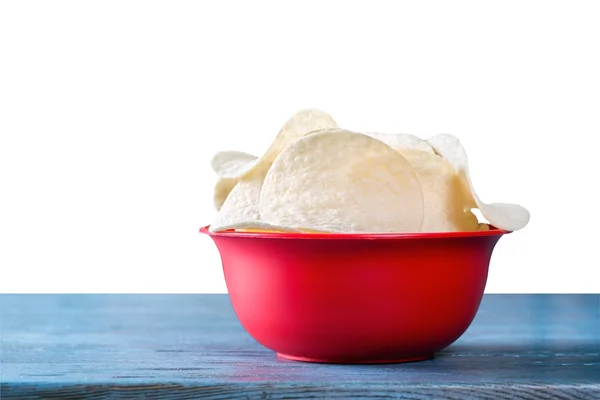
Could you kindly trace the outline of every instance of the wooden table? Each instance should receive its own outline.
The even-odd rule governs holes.
[[[239,325],[226,295],[2,295],[0,299],[0,398],[90,398],[241,399],[324,398],[390,398],[411,399],[434,398],[457,399],[600,399],[600,295],[486,295],[473,325],[459,340],[431,360],[405,364],[371,365],[332,365],[304,363],[278,360],[274,353],[257,344]]]

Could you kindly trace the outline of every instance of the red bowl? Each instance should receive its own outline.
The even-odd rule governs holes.
[[[489,231],[391,234],[340,234],[209,232],[206,227],[199,230],[212,238],[220,253],[227,287],[234,310],[243,327],[257,342],[276,352],[280,358],[302,361],[333,363],[386,363],[415,361],[429,358],[458,339],[469,327],[479,307],[486,283],[490,259],[494,248],[501,236],[510,232],[493,228]]]

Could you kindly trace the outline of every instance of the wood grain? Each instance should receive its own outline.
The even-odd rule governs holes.
[[[188,399],[381,398],[414,399],[434,398],[455,399],[600,399],[600,295],[486,295],[474,323],[463,337],[431,360],[406,364],[370,365],[333,365],[302,363],[277,359],[273,353],[255,342],[239,325],[226,295],[1,295],[0,300],[0,398],[135,399],[141,398]]]

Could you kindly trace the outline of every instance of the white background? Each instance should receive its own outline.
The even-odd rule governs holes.
[[[443,132],[459,136],[468,151],[474,183],[484,201],[517,202],[532,211],[528,227],[501,239],[492,258],[487,293],[600,292],[598,192],[600,115],[600,2],[534,1],[472,2],[326,1],[268,2],[255,0],[244,2],[218,1],[51,1],[3,1],[0,6],[0,292],[226,292],[219,255],[211,240],[197,232],[214,217],[211,192],[215,179],[208,160],[218,150],[237,149],[261,155],[287,118],[301,108],[314,107],[330,113],[341,126],[353,130],[414,133],[423,137]]]

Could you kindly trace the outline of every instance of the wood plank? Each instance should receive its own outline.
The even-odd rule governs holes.
[[[278,360],[272,352],[255,342],[239,325],[226,295],[2,295],[0,299],[0,377],[2,398],[158,398],[174,399],[207,398],[220,399],[253,398],[363,398],[367,397],[417,399],[429,396],[453,399],[479,399],[496,398],[519,399],[600,399],[600,295],[486,295],[473,325],[459,340],[431,360],[416,363],[360,366],[312,364]]]

